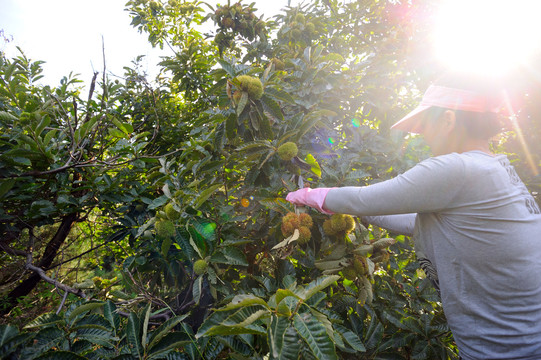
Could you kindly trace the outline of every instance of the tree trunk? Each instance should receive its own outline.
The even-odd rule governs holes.
[[[60,225],[57,231],[46,247],[42,257],[38,263],[34,265],[40,268],[45,269],[51,265],[55,258],[60,248],[65,241],[70,232],[71,228],[77,219],[77,213],[72,213],[63,217]],[[29,294],[34,289],[41,279],[41,278],[37,273],[33,273],[32,275],[23,281],[8,294],[6,300],[7,306],[0,310],[0,314],[8,314],[16,304],[18,298]]]

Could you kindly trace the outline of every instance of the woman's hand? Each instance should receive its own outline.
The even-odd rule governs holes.
[[[331,188],[320,188],[312,189],[308,188],[304,188],[296,191],[291,192],[286,196],[286,200],[296,205],[310,206],[325,214],[333,214],[333,212],[328,211],[323,208],[325,198],[327,194]]]

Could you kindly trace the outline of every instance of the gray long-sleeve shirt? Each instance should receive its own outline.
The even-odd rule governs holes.
[[[537,204],[515,172],[505,155],[493,156],[477,151],[459,154],[454,153],[425,160],[396,178],[366,187],[346,187],[329,190],[323,207],[333,212],[372,217],[367,220],[395,231],[409,233],[414,220],[413,232],[417,257],[428,275],[439,285],[444,310],[463,359],[541,359],[541,213]]]

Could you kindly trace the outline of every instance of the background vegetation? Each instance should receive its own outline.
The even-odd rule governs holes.
[[[455,359],[458,354],[435,293],[415,262],[411,239],[361,224],[360,219],[332,218],[306,209],[296,209],[283,199],[288,192],[303,186],[365,185],[395,176],[428,155],[420,139],[389,132],[390,125],[417,103],[419,92],[441,69],[426,56],[426,37],[432,8],[429,1],[403,2],[364,0],[355,2],[319,1],[286,10],[270,20],[258,13],[253,4],[233,3],[215,8],[199,2],[132,0],[125,4],[134,25],[155,46],[171,48],[172,55],[162,60],[160,77],[150,82],[140,70],[138,58],[119,79],[96,73],[85,93],[78,79],[66,76],[58,87],[40,85],[41,63],[23,55],[10,59],[0,53],[0,313],[0,358],[23,359]],[[493,146],[511,155],[518,170],[535,195],[539,188],[538,110],[539,85],[525,77],[513,91],[520,104],[517,121],[524,133],[509,131]],[[311,221],[301,233],[300,220],[287,213],[309,213]],[[277,151],[284,143],[294,143],[297,150],[286,156]]]

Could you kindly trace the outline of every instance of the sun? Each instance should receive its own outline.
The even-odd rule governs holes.
[[[541,11],[541,0],[516,0],[512,1],[492,0],[444,0],[435,19],[436,28],[433,34],[433,41],[436,54],[440,61],[450,68],[457,70],[494,75],[504,74],[528,63],[536,52],[541,51],[541,22],[539,18]]]

